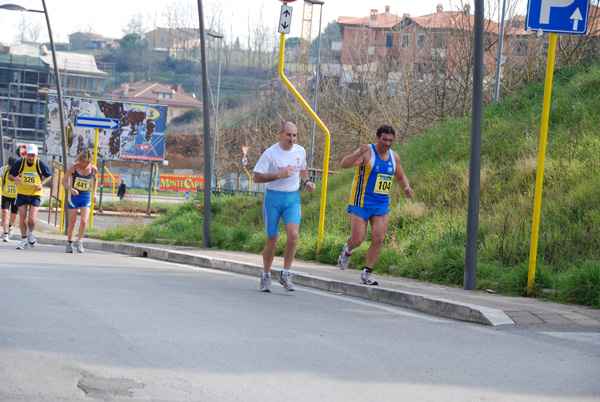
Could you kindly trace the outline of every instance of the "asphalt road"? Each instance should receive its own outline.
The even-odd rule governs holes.
[[[88,250],[85,254],[65,254],[62,247],[43,245],[24,251],[15,250],[16,242],[0,244],[0,401],[152,400],[157,401],[489,401],[597,401],[600,396],[600,346],[598,339],[584,333],[548,332],[511,326],[495,328],[442,319],[390,306],[300,287],[296,292],[286,292],[275,283],[271,294],[258,292],[258,278],[161,261]]]

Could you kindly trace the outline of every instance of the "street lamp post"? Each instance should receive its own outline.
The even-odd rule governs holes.
[[[210,123],[209,114],[207,111],[207,105],[209,105],[208,86],[208,79],[205,40],[205,31],[204,14],[202,0],[198,0],[198,9],[200,36],[201,52],[202,78],[203,106],[204,155],[204,181],[203,214],[203,247],[210,248],[210,233],[211,211],[212,175],[210,136]]]
[[[64,118],[62,94],[55,47],[51,27],[50,21],[46,5],[45,0],[41,0],[43,7],[43,11],[37,10],[27,9],[18,5],[12,4],[6,4],[0,5],[0,8],[12,11],[22,11],[40,13],[44,13],[47,25],[52,54],[54,72],[57,91],[60,123],[62,142],[62,149],[63,169],[66,174],[68,166],[67,142]],[[69,219],[68,214],[65,214],[65,232],[69,224]]]
[[[304,0],[313,5],[320,5],[319,28],[319,33],[317,41],[317,51],[316,70],[316,74],[314,90],[313,110],[316,114],[317,108],[317,98],[318,94],[319,74],[320,76],[319,70],[320,64],[319,64],[321,44],[321,31],[322,11],[322,7],[325,1],[315,0]],[[309,169],[313,167],[314,140],[315,130],[315,122],[314,118],[312,122],[311,135],[310,153],[309,160]]]
[[[5,161],[4,154],[4,140],[2,122],[2,114],[0,109],[0,165],[4,165]]]
[[[497,64],[494,89],[493,100],[495,103],[498,99],[500,79],[500,71],[502,64],[502,58],[503,40],[505,20],[506,4],[506,0],[503,0],[501,23],[499,36],[498,49]]]
[[[215,108],[214,126],[213,143],[212,156],[211,161],[211,165],[212,177],[215,183],[215,189],[217,186],[215,177],[215,166],[216,154],[217,138],[218,116],[220,93],[221,68],[222,54],[222,41],[225,35],[208,31],[207,35],[220,40],[219,43],[218,71],[217,88],[217,92]]]

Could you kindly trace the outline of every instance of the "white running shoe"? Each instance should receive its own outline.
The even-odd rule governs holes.
[[[83,247],[82,240],[78,239],[76,239],[75,242],[76,249],[78,253],[84,253],[84,249]]]
[[[287,274],[281,273],[279,279],[279,283],[285,287],[283,288],[287,291],[293,291],[295,290],[293,286],[291,273]]]
[[[363,271],[361,278],[366,285],[378,285],[378,283],[370,272],[365,272]]]
[[[10,237],[8,233],[4,233],[2,237],[2,241],[4,242],[8,242],[10,241]]]
[[[345,244],[341,253],[339,257],[338,258],[338,265],[340,269],[344,270],[348,268],[349,264],[352,254],[347,254],[347,244]]]
[[[269,276],[261,275],[260,290],[262,292],[270,292],[271,290],[271,276]]]
[[[9,225],[8,236],[11,237],[13,233],[13,226],[11,225]]]
[[[38,243],[37,242],[36,238],[33,232],[29,232],[27,236],[27,237],[29,244],[30,247],[36,247],[34,246]]]
[[[23,238],[22,238],[21,242],[17,248],[15,249],[20,250],[26,250],[28,247],[29,246],[27,237]]]
[[[73,247],[72,242],[67,242],[66,249],[66,253],[73,253]]]

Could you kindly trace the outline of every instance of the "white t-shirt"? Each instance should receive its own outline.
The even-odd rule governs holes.
[[[289,192],[298,190],[300,186],[299,179],[300,171],[305,170],[307,165],[306,160],[306,152],[304,148],[298,144],[294,144],[291,150],[287,151],[282,148],[279,142],[265,150],[254,168],[254,172],[264,174],[268,174],[277,173],[283,170],[289,165],[294,169],[294,176],[279,179],[266,183],[266,188],[270,190]]]

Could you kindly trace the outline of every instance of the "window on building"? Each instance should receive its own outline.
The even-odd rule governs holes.
[[[415,63],[415,73],[416,77],[421,78],[423,75],[424,71],[424,67],[422,63]]]
[[[419,34],[417,38],[417,43],[418,47],[423,48],[425,45],[425,35],[423,34]]]
[[[441,33],[438,33],[434,34],[434,47],[437,48],[442,48],[443,46],[443,38]]]
[[[402,37],[401,47],[407,47],[409,46],[409,42],[410,36],[409,34],[403,34]]]
[[[389,34],[386,37],[386,47],[393,47],[393,35]]]
[[[527,54],[527,44],[523,42],[519,42],[517,48],[517,55],[522,56],[526,56]]]

